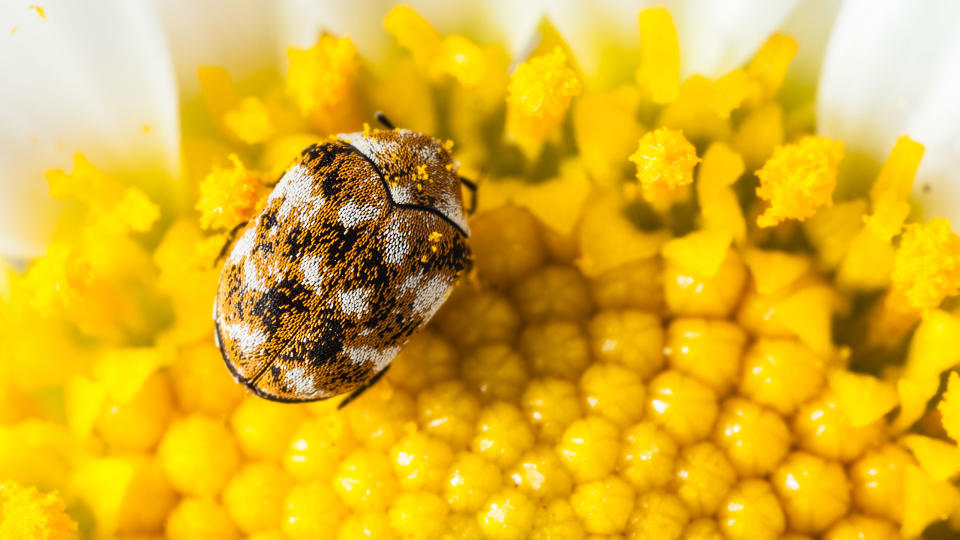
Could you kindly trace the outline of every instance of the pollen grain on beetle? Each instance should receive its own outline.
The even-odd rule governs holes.
[[[639,13],[638,58],[617,57],[602,80],[581,69],[556,28],[541,23],[539,43],[513,69],[505,47],[441,33],[410,7],[396,7],[383,21],[394,47],[384,58],[366,58],[349,38],[325,34],[309,49],[290,49],[286,78],[267,74],[255,85],[235,83],[225,69],[206,67],[199,72],[203,95],[182,124],[184,179],[166,192],[125,183],[78,155],[72,172],[48,171],[50,191],[65,206],[56,238],[22,275],[1,266],[0,298],[0,538],[127,538],[303,540],[316,538],[665,539],[889,538],[955,535],[960,513],[960,380],[954,370],[960,346],[960,315],[948,304],[960,289],[960,240],[947,220],[911,221],[909,193],[924,148],[904,136],[874,177],[843,166],[843,142],[816,136],[796,100],[778,99],[797,42],[774,34],[747,65],[719,78],[679,77],[681,52],[671,14],[661,7]],[[337,372],[309,371],[292,355],[269,374],[260,347],[269,328],[321,319],[328,334],[372,340],[350,315],[381,316],[371,291],[344,286],[315,310],[337,311],[338,317],[310,318],[298,309],[264,311],[267,300],[301,306],[325,283],[353,283],[361,270],[410,295],[412,310],[444,306],[401,347],[385,376],[342,410],[337,399],[282,404],[254,396],[233,379],[214,340],[211,312],[223,266],[253,289],[250,309],[237,309],[228,282],[217,307],[237,315],[217,328],[256,379],[315,399],[312,373],[343,378],[351,363]],[[435,216],[416,238],[404,234],[400,196],[429,199],[439,215],[461,195],[457,178],[476,180],[477,211],[462,223]],[[321,251],[298,258],[316,214],[333,200],[340,205]],[[429,135],[437,160],[403,144],[393,130],[369,127],[380,109],[401,129]],[[416,272],[422,265],[446,265],[461,284],[452,293]],[[354,180],[391,192],[358,202],[343,195]],[[324,192],[294,192],[309,165]],[[283,223],[285,236],[245,225],[252,220]],[[376,221],[376,239],[350,233],[363,220]],[[453,241],[472,252],[472,267],[450,255]],[[290,255],[246,265],[252,252]],[[375,154],[400,165],[374,173]],[[361,361],[389,361],[357,346]],[[394,317],[376,329],[407,328]],[[286,270],[300,278],[277,285]],[[366,249],[363,262],[343,259]]]

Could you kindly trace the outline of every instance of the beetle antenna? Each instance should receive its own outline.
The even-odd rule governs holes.
[[[468,214],[472,214],[476,211],[477,205],[477,184],[474,182],[460,175],[459,179],[462,184],[471,192],[471,204],[468,210]]]
[[[382,111],[377,111],[375,114],[375,118],[385,127],[392,130],[396,127],[393,125]]]

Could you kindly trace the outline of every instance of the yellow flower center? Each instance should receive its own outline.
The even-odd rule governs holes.
[[[960,513],[960,379],[957,375],[960,318],[947,299],[960,293],[960,241],[945,218],[910,224],[910,195],[924,147],[905,136],[897,142],[873,184],[837,175],[844,144],[814,135],[809,95],[782,99],[797,41],[773,34],[749,62],[719,77],[681,77],[679,39],[668,9],[641,10],[636,46],[593,76],[580,72],[559,31],[544,20],[538,46],[512,73],[504,47],[439,31],[409,6],[388,12],[383,28],[396,41],[383,57],[362,58],[351,39],[323,34],[310,49],[289,49],[289,72],[237,84],[222,67],[199,70],[203,98],[183,104],[183,179],[155,187],[133,174],[108,174],[77,154],[72,172],[48,171],[49,190],[65,207],[53,244],[22,274],[1,264],[0,344],[0,473],[21,481],[0,483],[0,538],[71,539],[78,525],[91,537],[310,539],[315,538],[865,538],[919,537],[930,524],[947,529]],[[474,267],[430,322],[407,341],[382,380],[340,411],[339,399],[303,404],[276,403],[253,396],[228,373],[213,334],[209,307],[218,289],[218,254],[264,206],[274,181],[312,144],[384,134],[370,124],[379,108],[400,127],[435,135],[454,158],[446,171],[478,181],[478,210],[469,220]],[[344,258],[314,269],[315,257],[244,266],[244,279],[291,303],[289,280],[334,281],[354,274],[360,262]],[[430,229],[418,261],[435,259],[451,235]],[[435,188],[438,176],[424,164],[408,171],[420,193]],[[397,242],[387,222],[371,222],[367,241]],[[394,160],[405,148],[383,151]]]

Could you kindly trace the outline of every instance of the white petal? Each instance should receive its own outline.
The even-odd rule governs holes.
[[[544,2],[546,11],[567,40],[584,70],[590,75],[597,66],[605,48],[611,44],[630,48],[639,46],[638,13],[647,7],[666,6],[672,15],[677,31],[681,57],[681,70],[683,78],[696,73],[716,78],[744,64],[763,43],[784,21],[794,8],[797,0],[680,0],[625,2],[613,0],[592,1],[586,9],[584,3],[571,0]]]
[[[271,0],[202,0],[162,0],[156,2],[157,9],[168,37],[169,45],[173,55],[175,70],[182,95],[191,96],[199,91],[197,69],[202,66],[212,65],[226,68],[236,81],[276,65],[274,51],[281,36],[277,31],[279,2]]]
[[[865,154],[878,163],[885,159],[898,137],[906,134],[925,145],[926,149],[913,193],[924,203],[926,215],[941,215],[957,221],[960,216],[960,109],[956,97],[960,92],[960,3],[950,0],[932,1],[921,4],[906,2],[877,2],[869,0],[848,0],[842,7],[828,45],[819,87],[817,111],[819,130],[822,134],[843,140],[849,152]]]
[[[71,167],[73,152],[84,151],[94,164],[105,170],[159,169],[176,177],[179,169],[179,126],[175,84],[163,34],[152,7],[140,0],[101,0],[93,3],[74,0],[49,0],[42,2],[46,18],[42,18],[24,1],[6,0],[0,4],[0,19],[6,26],[0,30],[0,67],[5,75],[0,91],[3,114],[0,137],[0,255],[19,259],[42,253],[53,225],[57,206],[50,198],[43,172],[50,167]]]
[[[362,54],[372,58],[378,57],[394,39],[383,28],[383,18],[398,3],[392,0],[357,0],[350,2],[327,0],[284,0],[279,3],[279,44],[282,66],[286,61],[286,47],[309,47],[324,30],[339,36],[350,36]],[[524,49],[531,39],[542,12],[539,1],[517,2],[513,0],[492,0],[488,2],[451,2],[439,0],[411,0],[403,3],[410,6],[423,16],[442,34],[461,33],[481,43],[505,43],[509,51],[516,53]]]
[[[787,78],[794,81],[798,81],[811,90],[815,89],[820,72],[827,43],[842,0],[801,0],[784,22],[780,31],[794,38],[798,45],[796,54],[790,65]]]
[[[712,77],[718,77],[746,63],[773,32],[780,27],[797,4],[796,0],[726,0],[722,1],[700,0],[679,0],[674,4],[668,3],[675,18],[680,46],[682,76],[700,74]]]
[[[392,39],[383,28],[382,19],[389,9],[389,3],[383,0],[358,0],[350,2],[338,2],[330,0],[281,0],[278,7],[278,47],[274,52],[280,60],[282,65],[286,65],[286,48],[291,47],[305,48],[313,45],[321,34],[326,32],[339,36],[349,36],[363,55],[374,56]]]

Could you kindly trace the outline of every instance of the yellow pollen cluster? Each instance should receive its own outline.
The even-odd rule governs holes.
[[[45,175],[53,198],[64,201],[77,201],[86,207],[86,211],[97,221],[102,233],[115,234],[129,230],[140,232],[148,231],[160,216],[159,207],[152,203],[144,192],[136,187],[123,185],[110,177],[92,165],[83,154],[77,153],[74,157],[74,168],[69,174],[60,169],[48,170]]]
[[[640,140],[637,149],[629,158],[636,166],[636,176],[641,185],[644,198],[652,201],[664,198],[693,183],[693,171],[699,160],[694,147],[683,135],[681,131],[661,128],[644,134]]]
[[[936,218],[925,224],[912,224],[907,226],[900,243],[894,263],[892,279],[896,288],[902,292],[913,306],[922,309],[929,309],[938,306],[946,297],[956,295],[960,290],[960,236],[951,231],[950,222],[942,218]]]
[[[65,512],[65,505],[62,498],[56,493],[41,494],[34,487],[24,487],[14,482],[0,482],[0,538],[14,540],[70,540],[76,538],[77,524]]]
[[[228,157],[232,165],[231,169],[216,169],[205,177],[199,187],[199,201],[196,207],[200,214],[201,227],[208,229],[229,229],[252,218],[257,204],[266,193],[266,188],[257,176],[248,171],[236,155],[232,154]]]
[[[357,70],[356,47],[349,39],[324,35],[311,49],[288,49],[288,55],[290,63],[286,81],[286,93],[295,101],[302,113],[307,114],[331,107],[346,99],[352,91]]]
[[[568,108],[571,98],[580,93],[580,83],[573,71],[566,65],[566,55],[557,47],[552,52],[529,60],[519,66],[511,78],[507,99],[508,104],[515,113],[527,117],[547,120],[559,118]]]
[[[552,133],[564,118],[572,98],[580,93],[581,85],[576,75],[567,65],[566,56],[559,47],[543,55],[532,58],[519,65],[511,77],[507,90],[507,130],[525,150],[537,151],[546,137]]]
[[[960,240],[945,219],[909,224],[910,190],[924,149],[906,137],[896,144],[871,189],[843,186],[844,199],[831,206],[842,144],[810,135],[802,107],[778,95],[797,44],[788,36],[773,34],[748,64],[721,77],[681,76],[679,42],[670,12],[659,7],[639,13],[639,56],[595,76],[576,73],[557,30],[543,22],[540,48],[510,76],[506,48],[441,34],[409,6],[390,10],[383,25],[396,42],[384,61],[361,58],[350,40],[325,35],[309,50],[291,50],[288,77],[262,80],[263,93],[242,97],[222,68],[201,69],[203,119],[187,107],[183,127],[184,178],[166,188],[106,174],[78,155],[73,172],[49,171],[50,194],[66,203],[53,243],[22,273],[0,260],[0,540],[93,538],[194,540],[431,539],[777,540],[955,537],[960,526],[960,315],[948,298],[960,292]],[[276,403],[253,396],[228,373],[214,339],[210,311],[220,272],[211,264],[231,229],[255,216],[273,180],[310,144],[337,140],[335,133],[377,134],[367,123],[382,109],[397,125],[450,139],[442,145],[465,178],[483,177],[469,227],[473,267],[429,323],[405,344],[383,379],[341,410],[339,398],[309,403]],[[442,233],[432,232],[420,261],[433,262]],[[414,187],[430,186],[426,168],[417,167]],[[325,272],[350,271],[350,260],[322,267]],[[367,221],[377,239],[388,224]],[[266,288],[269,268],[253,268]],[[768,229],[789,219],[803,224]]]
[[[794,144],[778,147],[771,157],[757,173],[760,183],[756,194],[771,205],[756,220],[761,227],[772,227],[787,219],[803,220],[813,216],[817,209],[832,205],[832,195],[836,186],[837,166],[843,155],[843,146],[841,142],[813,136],[806,136]]]

